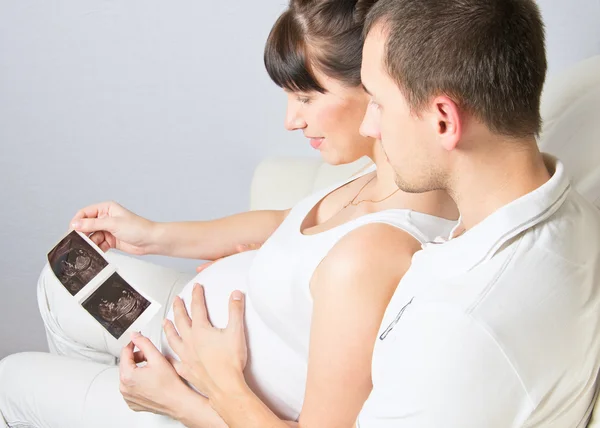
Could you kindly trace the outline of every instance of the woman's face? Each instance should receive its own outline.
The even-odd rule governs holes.
[[[314,149],[319,150],[325,162],[333,165],[350,163],[364,156],[372,156],[375,141],[371,137],[360,136],[359,129],[362,121],[370,98],[361,87],[347,87],[340,82],[315,70],[314,75],[325,90],[324,94],[315,91],[308,93],[286,91],[288,98],[285,124],[286,130],[302,130],[305,136],[310,139],[310,144]]]

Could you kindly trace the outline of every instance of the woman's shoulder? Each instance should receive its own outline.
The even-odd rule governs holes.
[[[324,259],[319,268],[341,279],[365,275],[388,276],[394,276],[403,275],[408,268],[414,253],[421,249],[421,243],[406,231],[392,225],[384,223],[369,223],[350,232],[338,241]]]

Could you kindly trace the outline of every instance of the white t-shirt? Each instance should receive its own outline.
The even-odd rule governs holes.
[[[502,208],[465,233],[446,242],[426,244],[414,257],[412,265],[400,284],[386,312],[374,351],[373,368],[373,390],[359,418],[359,428],[434,428],[585,427],[591,411],[596,388],[600,357],[600,212],[572,189],[561,163],[547,156],[545,161],[553,177],[540,188]]]

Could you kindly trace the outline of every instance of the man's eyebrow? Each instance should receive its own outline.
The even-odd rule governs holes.
[[[364,84],[365,83],[361,83],[363,89],[368,95],[372,95],[372,94],[367,88]]]

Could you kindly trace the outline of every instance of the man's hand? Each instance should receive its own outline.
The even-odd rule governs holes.
[[[139,333],[133,333],[132,342],[122,349],[120,363],[120,391],[129,407],[135,411],[145,411],[169,416],[177,419],[180,415],[179,408],[190,399],[207,401],[206,399],[193,391],[182,381],[171,364],[167,360],[158,350],[150,340]],[[140,367],[136,364],[146,362],[145,366]],[[134,353],[134,346],[137,346],[140,350]]]
[[[244,385],[243,371],[247,361],[247,349],[243,322],[244,314],[244,295],[239,291],[234,291],[231,295],[229,305],[229,322],[225,329],[214,328],[208,320],[203,289],[199,284],[195,284],[192,297],[191,310],[192,320],[189,316],[182,300],[177,297],[173,304],[176,327],[167,319],[164,324],[165,333],[170,346],[179,357],[181,361],[171,361],[177,373],[204,394],[210,398],[215,394]]]
[[[256,250],[260,248],[261,248],[262,244],[241,244],[236,246],[236,249],[237,253],[240,253],[248,251]],[[197,273],[201,272],[221,259],[217,259],[217,260],[207,262],[201,265],[196,268]]]

